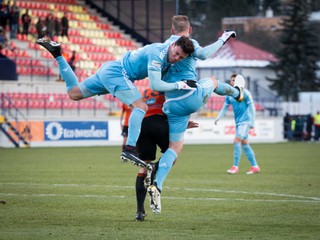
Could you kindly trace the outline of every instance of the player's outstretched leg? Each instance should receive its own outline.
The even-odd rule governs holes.
[[[218,94],[219,95],[224,96],[226,95],[234,97],[237,101],[241,102],[244,98],[244,88],[245,82],[242,76],[241,75],[237,75],[242,77],[242,80],[240,77],[234,87],[229,84],[219,81],[214,77],[210,78],[213,80],[215,86],[214,92]]]
[[[140,133],[141,129],[141,124],[146,112],[143,110],[139,108],[133,108],[129,118],[129,123],[128,136],[125,148],[123,150],[120,156],[120,159],[124,162],[128,162],[128,161],[138,166],[143,167],[148,169],[149,167],[152,171],[152,168],[138,157],[136,146],[136,143]]]
[[[44,37],[37,40],[36,43],[40,45],[46,49],[46,50],[52,54],[52,55],[56,60],[58,64],[60,74],[62,78],[65,82],[67,88],[67,92],[68,92],[74,87],[78,85],[78,79],[68,63],[62,55],[61,52],[61,44],[57,42],[52,41],[48,38]]]
[[[59,42],[55,42],[51,40],[48,38],[44,37],[37,40],[36,43],[44,47],[47,51],[51,53],[54,58],[58,58],[56,57],[61,56],[61,44]]]
[[[128,161],[137,166],[149,169],[152,171],[152,166],[149,164],[148,164],[140,159],[139,158],[138,156],[136,147],[128,145],[126,145],[120,156],[120,160],[121,160],[124,162],[128,162]]]

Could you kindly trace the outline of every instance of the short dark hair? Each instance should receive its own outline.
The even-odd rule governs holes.
[[[235,73],[231,75],[230,79],[233,78],[234,78],[238,75]]]
[[[181,36],[175,43],[176,46],[180,46],[181,48],[184,52],[185,53],[189,55],[191,55],[194,51],[194,46],[190,38],[189,37]]]

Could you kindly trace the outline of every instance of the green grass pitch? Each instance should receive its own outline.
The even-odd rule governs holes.
[[[262,172],[251,176],[244,173],[249,169],[249,162],[242,156],[239,173],[235,175],[227,175],[226,170],[232,166],[233,145],[186,145],[164,184],[162,195],[162,211],[160,215],[153,215],[146,200],[147,217],[144,222],[134,222],[136,209],[135,194],[135,179],[138,168],[128,163],[119,162],[120,147],[93,147],[9,149],[0,148],[0,200],[6,202],[0,205],[0,239],[33,239],[150,239],[154,240],[181,239],[303,239],[320,239],[320,144],[295,142],[294,143],[252,144]]]

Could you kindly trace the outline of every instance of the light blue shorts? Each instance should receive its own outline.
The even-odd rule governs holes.
[[[163,109],[164,113],[168,116],[169,130],[169,138],[170,142],[174,142],[183,141],[184,137],[184,132],[186,131],[189,119],[191,114],[196,112],[207,102],[211,95],[213,91],[213,83],[211,79],[202,79],[198,81],[196,91],[190,92],[192,91],[185,91],[186,93],[182,96],[177,97],[179,98],[168,98],[165,103]],[[179,91],[184,91],[183,89]]]
[[[141,94],[133,83],[123,72],[125,72],[122,66],[120,61],[113,61],[105,63],[98,69],[96,73],[89,77],[79,84],[79,87],[85,96],[90,96],[107,94],[109,93],[116,97],[122,102],[129,106],[130,104],[139,99],[142,98]]]
[[[250,124],[246,123],[242,123],[244,124],[237,125],[236,128],[236,137],[241,139],[244,140],[248,139],[248,137],[250,129]]]

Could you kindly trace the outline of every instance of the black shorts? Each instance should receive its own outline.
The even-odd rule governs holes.
[[[128,136],[128,126],[123,126],[122,133],[121,131],[121,136],[126,137]]]
[[[169,145],[169,128],[168,124],[167,117],[163,115],[153,115],[143,119],[140,135],[137,143],[137,147],[139,152],[139,156],[141,160],[156,160],[157,146],[161,149],[162,154],[168,149]]]

